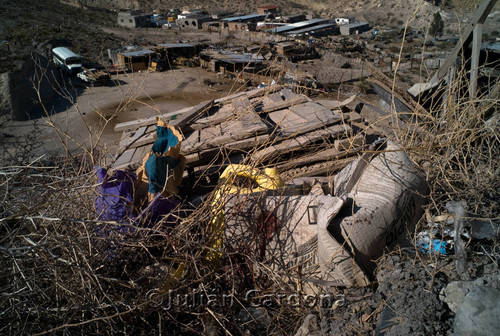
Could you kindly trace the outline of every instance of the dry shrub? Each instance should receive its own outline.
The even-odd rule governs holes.
[[[0,260],[1,273],[0,334],[46,334],[63,332],[67,334],[206,334],[215,329],[233,334],[239,334],[244,321],[251,320],[254,312],[244,313],[252,302],[262,302],[262,295],[269,293],[293,293],[293,286],[283,283],[281,279],[264,268],[259,272],[251,265],[259,265],[255,257],[236,251],[223,256],[217,265],[206,261],[207,250],[214,233],[209,226],[215,213],[209,196],[197,209],[186,200],[182,203],[177,226],[172,226],[165,219],[148,227],[130,220],[125,223],[98,220],[94,208],[98,183],[92,165],[102,161],[95,149],[99,141],[91,141],[91,149],[69,159],[47,160],[42,158],[28,163],[7,165],[0,168],[1,213],[0,228],[1,235]],[[269,300],[266,307],[273,320],[273,331],[289,334],[298,327],[296,318],[305,312],[301,306],[288,306]],[[198,186],[206,179],[213,179],[203,188],[207,191],[214,189],[214,172],[198,175]],[[231,153],[222,149],[212,163],[219,159],[227,159]],[[250,325],[250,331],[265,332],[263,325]],[[254,290],[255,295],[247,296],[248,290]]]
[[[409,122],[409,128],[397,130],[399,141],[426,173],[431,187],[431,207],[436,215],[446,211],[445,203],[452,201],[466,201],[469,214],[488,219],[498,218],[499,214],[498,192],[500,185],[500,139],[498,135],[500,124],[498,112],[498,84],[494,83],[481,87],[476,99],[469,96],[468,70],[462,69],[451,84],[441,88],[434,99],[427,115],[420,114],[418,119]],[[429,101],[420,102],[426,106]]]
[[[250,304],[263,301],[262,295],[273,293],[288,294],[301,292],[296,283],[289,283],[260,263],[255,256],[236,251],[224,255],[215,266],[205,258],[214,235],[209,225],[215,214],[210,193],[197,208],[185,201],[177,225],[173,227],[164,221],[145,227],[97,220],[93,206],[97,187],[95,174],[88,162],[99,162],[99,157],[87,157],[87,161],[74,159],[55,162],[36,161],[29,164],[1,167],[0,172],[1,210],[0,228],[1,232],[0,261],[1,271],[0,334],[47,334],[51,333],[80,334],[208,334],[214,332],[241,334],[243,326],[255,333],[292,334],[310,308],[304,304],[294,305],[282,304],[273,299],[266,301],[266,312],[272,329],[251,321],[257,312]],[[456,83],[450,87],[446,111],[432,108],[430,115],[422,116],[407,129],[396,130],[398,141],[426,172],[431,188],[431,208],[438,213],[444,210],[445,203],[451,200],[467,200],[469,212],[488,218],[498,217],[499,154],[497,99],[483,95],[474,100],[463,95],[464,87]],[[204,174],[198,175],[197,186],[206,191],[214,189],[217,159],[228,159],[231,153],[222,149],[207,166]],[[288,162],[271,158],[266,164],[275,165],[294,162],[291,156]],[[250,289],[259,295],[254,301],[246,295]],[[328,149],[333,145],[327,142],[320,145]],[[268,142],[258,148],[273,144]]]

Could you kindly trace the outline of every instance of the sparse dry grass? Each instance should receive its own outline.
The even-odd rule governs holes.
[[[214,330],[234,334],[240,333],[242,324],[237,318],[244,307],[250,307],[245,292],[253,288],[261,295],[268,293],[297,293],[297,284],[286,282],[259,262],[256,256],[237,251],[224,255],[218,267],[206,262],[206,252],[214,233],[209,229],[214,213],[210,195],[202,205],[182,215],[177,226],[172,228],[162,220],[150,228],[136,227],[133,233],[124,234],[113,230],[119,223],[97,221],[93,206],[97,186],[92,164],[100,161],[96,151],[86,149],[84,156],[56,162],[40,160],[0,167],[0,210],[2,214],[0,221],[0,267],[2,271],[0,278],[0,334],[46,334],[62,332],[66,334],[207,334]],[[405,129],[394,130],[397,141],[426,173],[431,189],[429,210],[437,215],[444,212],[446,202],[453,200],[466,200],[470,214],[498,220],[498,198],[499,180],[498,96],[483,95],[473,100],[463,94],[466,88],[459,79],[448,90],[447,111],[435,108]],[[267,307],[274,333],[290,334],[297,330],[309,307],[271,304]],[[206,305],[188,302],[194,298],[207,299],[211,296],[232,295],[233,304]],[[219,159],[227,159],[231,153],[223,150],[213,159],[212,165]],[[103,227],[115,232],[105,238],[100,233]],[[333,146],[326,142],[317,146],[325,148]],[[177,295],[181,298],[179,302],[169,301]],[[206,175],[200,174],[197,182],[201,183]],[[253,166],[260,167],[262,162],[255,162]]]

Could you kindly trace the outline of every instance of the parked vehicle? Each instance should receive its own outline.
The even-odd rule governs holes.
[[[81,71],[82,67],[82,60],[83,60],[82,56],[78,55],[68,48],[64,47],[57,47],[52,49],[52,55],[54,63],[62,69],[66,74],[70,76],[75,75]]]
[[[108,85],[108,84],[110,80],[110,75],[108,72],[100,70],[93,68],[89,69],[83,68],[83,71],[79,72],[76,76],[82,80],[82,81],[86,82],[91,86]]]

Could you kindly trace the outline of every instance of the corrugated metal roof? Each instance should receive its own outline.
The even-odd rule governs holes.
[[[194,45],[185,43],[167,43],[165,44],[158,44],[158,46],[166,48],[179,48],[190,47],[194,47]]]
[[[325,24],[316,25],[311,27],[310,27],[294,31],[287,32],[286,35],[301,34],[312,31],[322,29],[336,26],[336,24],[334,23],[327,23]]]
[[[222,19],[222,21],[230,22],[244,20],[248,20],[264,18],[268,15],[256,14],[250,14],[248,15],[241,16],[235,17],[233,17]]]
[[[237,53],[229,51],[220,51],[216,52],[210,51],[201,53],[210,56],[215,59],[226,62],[231,63],[262,63],[263,57],[259,55],[255,54],[245,53]]]
[[[324,19],[313,19],[309,20],[303,21],[292,23],[282,27],[273,28],[268,30],[265,30],[265,32],[272,33],[282,33],[293,30],[297,30],[301,28],[305,28],[305,27],[322,23],[328,22],[328,20]]]
[[[152,51],[147,49],[143,49],[141,50],[125,52],[121,52],[120,54],[127,57],[137,57],[151,55],[149,54],[155,53]]]
[[[366,22],[354,22],[356,23],[351,23],[340,26],[341,27],[353,28],[361,26],[368,25],[368,23]]]

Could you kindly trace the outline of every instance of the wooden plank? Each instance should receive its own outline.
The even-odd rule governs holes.
[[[178,127],[182,128],[201,112],[207,108],[212,105],[213,101],[207,101],[199,104],[195,106],[185,108],[180,110],[146,118],[139,119],[127,122],[117,124],[114,129],[116,131],[131,131],[142,127],[156,124],[156,118],[160,117],[167,120],[174,116],[180,116],[176,119],[169,123]]]
[[[358,134],[357,136],[341,139],[336,139],[334,142],[334,148],[340,151],[352,150],[350,149],[355,148],[356,148],[365,144],[365,139],[364,135]]]
[[[281,92],[276,92],[271,94],[270,94],[265,98],[268,98],[268,102],[272,104],[279,103],[283,102],[285,100],[282,96]]]
[[[253,136],[260,135],[264,133],[268,133],[269,129],[266,123],[264,123],[260,117],[255,113],[250,113],[233,121],[225,122],[221,124],[221,128],[223,132],[222,136],[218,138],[214,138],[209,142],[214,146],[218,146],[222,145],[239,140],[245,139]]]
[[[236,113],[239,111],[253,110],[253,107],[248,97],[244,96],[242,97],[240,97],[232,99],[232,104]]]
[[[439,82],[443,79],[451,65],[455,63],[458,56],[464,47],[467,47],[470,42],[472,38],[473,31],[476,24],[483,24],[491,11],[496,4],[497,0],[484,0],[480,5],[478,9],[467,25],[462,34],[460,34],[461,38],[451,53],[449,53],[443,64],[441,66],[431,79],[431,83],[435,83]]]
[[[136,130],[131,132],[124,132],[123,137],[119,144],[120,149],[121,148],[125,148],[131,145],[136,141],[142,136],[146,133],[147,126],[143,126]]]
[[[306,166],[301,168],[297,168],[286,171],[280,174],[285,181],[288,181],[298,177],[308,177],[324,175],[326,174],[329,175],[333,174],[339,171],[345,167],[350,163],[356,159],[356,157],[348,157],[348,158],[325,162],[323,162],[310,166]]]
[[[365,63],[375,79],[370,78],[369,82],[373,83],[377,85],[388,93],[392,95],[400,101],[405,105],[408,106],[410,111],[414,111],[419,112],[421,117],[427,116],[428,114],[427,110],[412,98],[406,91],[399,89],[398,85],[394,81],[394,80],[388,77],[378,69],[369,62],[365,62]]]
[[[319,121],[326,122],[335,117],[339,117],[338,112],[334,112],[316,103],[312,102],[306,102],[299,105],[292,106],[290,109],[292,112],[304,118],[309,121]]]
[[[133,147],[138,147],[146,145],[150,145],[154,143],[157,139],[157,134],[156,132],[152,132],[148,134],[146,134],[135,142],[133,145]]]
[[[287,108],[291,106],[300,104],[309,101],[309,100],[310,99],[303,95],[302,95],[290,100],[284,100],[286,101],[276,103],[271,105],[265,106],[262,108],[262,112],[266,113],[281,109]]]
[[[213,106],[213,101],[205,101],[193,107],[189,111],[185,112],[178,117],[169,124],[171,125],[179,128],[182,130],[198,116],[202,113],[209,109]]]
[[[143,160],[147,153],[148,154],[151,150],[151,146],[147,145],[145,146],[137,147],[130,161],[131,164],[136,163],[142,163]]]
[[[228,104],[223,106],[216,111],[213,115],[203,118],[196,120],[191,126],[192,129],[197,130],[211,126],[222,122],[230,118],[235,116],[234,112],[234,108],[232,104]]]
[[[159,115],[146,118],[143,118],[131,121],[120,123],[115,126],[114,130],[118,132],[121,131],[132,131],[139,128],[143,126],[147,126],[156,124],[156,118],[159,116],[165,119],[168,119],[172,117],[186,112],[192,109],[192,107],[188,107],[180,110]]]
[[[345,120],[349,120],[349,122],[354,123],[358,123],[363,121],[363,117],[358,113],[355,111],[350,111],[352,112],[343,113],[344,119]]]
[[[335,125],[324,129],[314,131],[297,137],[293,139],[285,140],[270,147],[265,148],[254,153],[251,158],[253,161],[265,159],[266,157],[270,157],[278,155],[282,155],[294,151],[306,149],[308,145],[320,140],[323,138],[327,138],[339,136],[345,134],[349,134],[351,131],[351,127],[347,125]]]
[[[306,119],[301,116],[294,113],[289,109],[282,109],[277,111],[269,113],[269,118],[279,127],[282,132],[286,132],[286,130],[308,123]]]
[[[210,149],[186,155],[186,163],[191,165],[198,164],[202,162],[206,162],[206,161],[210,160],[220,152],[220,148],[214,148]]]
[[[132,158],[134,154],[136,149],[134,148],[126,150],[114,161],[113,166],[114,167],[125,165],[129,163]]]
[[[265,135],[260,135],[256,136],[230,143],[225,144],[221,147],[228,149],[229,150],[245,150],[253,148],[259,146],[263,144],[270,139],[268,134],[263,134]]]
[[[194,133],[188,138],[186,142],[183,142],[181,149],[183,153],[188,154],[204,149],[208,148],[213,147],[212,142],[216,138],[220,138],[222,135],[222,130],[220,125],[215,125],[217,126],[205,128],[201,130],[195,132],[199,133]]]
[[[364,148],[362,145],[348,150],[339,150],[335,148],[329,148],[315,152],[315,153],[302,156],[296,157],[292,160],[277,165],[276,168],[281,171],[299,167],[301,166],[313,164],[324,161],[329,161],[341,159],[351,156],[353,156],[361,152]]]
[[[317,103],[329,109],[334,110],[338,109],[352,103],[357,96],[353,95],[343,101],[331,100],[316,100]]]
[[[306,102],[306,103],[298,105],[292,107],[284,113],[280,110],[269,114],[270,119],[278,124],[282,135],[301,134],[323,127],[329,126],[336,123],[340,122],[342,118],[340,111],[331,111],[318,104],[311,102]],[[344,116],[344,121],[348,119],[348,115]]]
[[[292,91],[291,90],[287,88],[283,88],[280,93],[286,99],[284,100],[289,100],[293,99],[298,95]]]
[[[182,151],[187,154],[215,147],[225,147],[226,145],[230,145],[234,148],[236,146],[241,146],[247,141],[251,144],[253,138],[258,137],[260,135],[265,134],[266,139],[269,130],[268,126],[255,113],[251,113],[236,120],[228,121],[214,127],[210,127],[199,130],[199,140],[193,143],[195,137],[190,135],[187,147],[183,144]]]
[[[120,146],[116,153],[121,153],[128,149],[140,147],[146,145],[150,145],[154,143],[156,141],[157,137],[157,133],[155,132],[149,132],[151,133],[144,134],[136,140],[133,142],[128,144],[127,146],[121,147]]]
[[[188,148],[194,146],[200,139],[200,131],[198,130],[196,130],[194,131],[188,135],[186,137],[183,141],[181,148]]]
[[[279,85],[271,85],[273,86],[262,87],[264,88],[259,88],[243,92],[239,92],[228,96],[217,99],[213,102],[216,103],[226,104],[230,102],[231,102],[232,99],[238,97],[245,96],[249,99],[250,99],[272,93],[281,90],[282,87]]]

